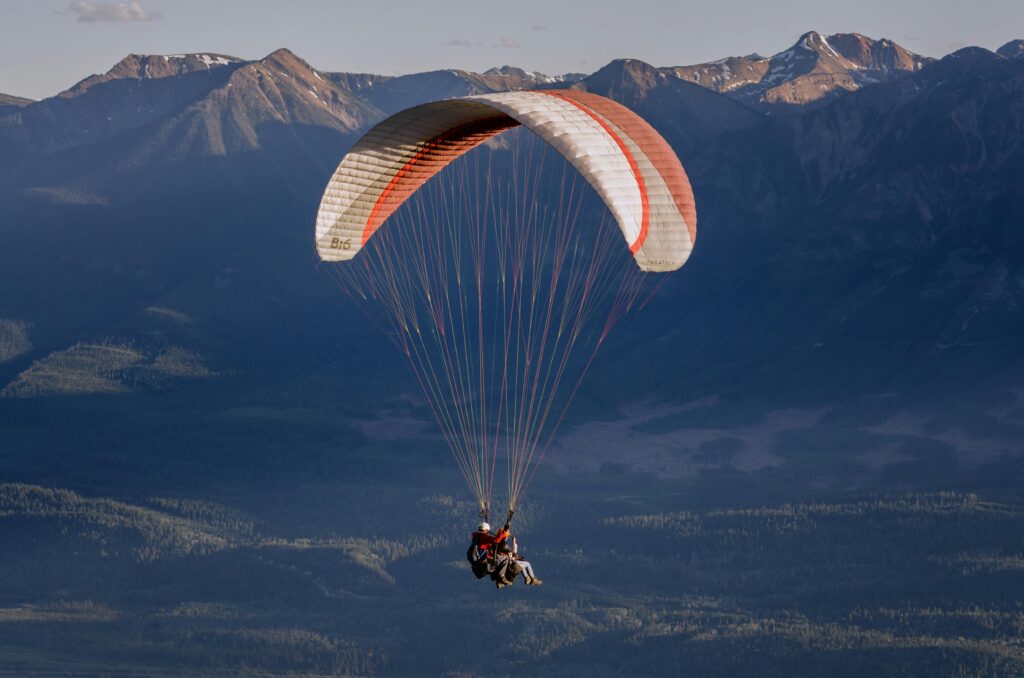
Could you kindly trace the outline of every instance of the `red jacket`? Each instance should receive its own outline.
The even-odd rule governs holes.
[[[488,532],[473,532],[472,537],[473,543],[481,549],[493,553],[492,548],[505,542],[510,535],[510,531],[503,528],[495,536]]]

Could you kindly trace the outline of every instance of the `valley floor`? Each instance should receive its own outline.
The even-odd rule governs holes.
[[[132,428],[152,429],[152,406],[108,429],[106,405],[94,405],[76,426],[81,434],[56,443],[44,432],[45,406],[36,405],[34,421],[7,419],[0,502],[0,665],[8,675],[526,675],[1003,676],[1024,674],[1024,502],[1024,460],[1014,450],[971,458],[950,442],[988,421],[987,441],[1009,433],[1017,409],[1009,406],[1000,417],[916,426],[861,406],[815,410],[747,409],[710,401],[697,406],[626,412],[620,421],[568,427],[555,464],[539,476],[517,521],[521,546],[546,584],[502,590],[472,578],[463,555],[475,509],[466,502],[442,447],[413,426],[406,437],[364,435],[325,454],[318,439],[296,444],[296,422],[313,427],[315,411],[254,408],[207,415],[236,446],[223,445],[197,414],[161,447],[133,442]],[[654,474],[655,468],[622,460],[656,458],[659,447],[687,462],[686,473]],[[569,462],[581,440],[603,441],[614,451],[587,468]],[[206,442],[201,450],[189,443],[192,434]],[[752,453],[772,463],[751,465]]]

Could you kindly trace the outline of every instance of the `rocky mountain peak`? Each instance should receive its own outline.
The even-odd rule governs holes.
[[[813,70],[822,62],[828,63],[830,68],[848,69],[857,67],[857,65],[838,52],[830,42],[830,38],[825,38],[815,31],[811,31],[802,35],[792,47],[772,57],[771,60],[776,63],[781,62],[784,68],[788,70],[807,71]],[[796,63],[801,65],[794,70]]]
[[[261,128],[267,125],[307,125],[333,129],[346,135],[379,117],[380,112],[349,90],[343,81],[332,79],[322,74],[288,49],[281,48],[259,60],[246,62],[232,72],[227,80],[191,107],[189,125],[200,133],[189,133],[189,137],[203,140],[200,152],[220,155],[239,149],[254,149],[261,145]]]
[[[640,60],[627,58],[614,60],[586,79],[588,91],[599,91],[623,101],[634,101],[641,98],[649,91],[665,80],[667,75],[657,68]]]
[[[805,33],[789,48],[766,59],[755,54],[744,57],[730,57],[713,62],[670,69],[677,77],[729,95],[746,102],[769,107],[803,105],[827,100],[842,93],[858,89],[864,85],[890,80],[918,70],[931,60],[912,53],[887,39],[877,40],[855,33],[824,36],[814,30]]]
[[[996,53],[1007,58],[1024,58],[1024,39],[1015,39],[1006,43],[998,49]]]
[[[239,65],[246,62],[236,57],[214,53],[190,53],[192,54],[149,55],[129,54],[104,74],[93,75],[81,81],[59,95],[65,98],[77,97],[99,84],[119,80],[148,80],[179,76],[199,72],[205,72],[225,66]]]
[[[263,76],[274,77],[274,74],[292,79],[298,82],[307,83],[306,91],[316,91],[320,87],[331,85],[338,88],[343,86],[339,84],[331,82],[328,78],[315,69],[307,62],[286,48],[279,48],[265,57],[256,61],[250,62],[240,69],[241,73],[246,74],[259,72]]]
[[[124,167],[153,160],[157,155],[175,161],[185,157],[222,155],[239,150],[249,150],[261,146],[268,126],[306,125],[348,134],[379,117],[380,112],[339,83],[329,80],[287,49],[280,49],[255,62],[212,53],[169,55],[128,55],[105,74],[89,77],[55,98],[29,107],[30,120],[11,141],[10,152],[23,156],[51,153],[98,142],[156,123],[163,143],[125,151]]]
[[[279,48],[258,61],[258,63],[290,69],[303,70],[313,70],[309,64],[287,48]]]
[[[603,70],[607,71],[612,70],[628,74],[635,78],[654,77],[658,74],[658,69],[642,60],[630,58],[612,60]]]
[[[980,47],[973,46],[960,49],[942,58],[938,63],[950,66],[951,64],[972,66],[977,65],[984,65],[998,60],[998,55],[990,50]]]
[[[483,72],[483,75],[490,76],[514,76],[524,78],[534,75],[521,68],[508,65],[506,65],[499,67],[493,67]]]
[[[825,49],[831,49],[826,40],[817,32],[812,30],[807,32],[799,37],[793,48],[801,48],[816,52]]]
[[[528,71],[518,67],[507,65],[499,67],[494,67],[479,75],[496,89],[524,89],[538,86],[542,87],[559,83],[573,83],[583,79],[587,75],[575,73],[568,73],[560,75],[550,75],[535,71]]]
[[[912,72],[920,69],[928,60],[909,51],[888,39],[875,40],[856,33],[830,35],[827,42],[845,58],[859,68],[874,71],[899,71]]]
[[[0,107],[22,107],[33,103],[33,100],[21,97],[0,93]]]

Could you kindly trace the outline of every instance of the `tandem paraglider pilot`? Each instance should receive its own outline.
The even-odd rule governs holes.
[[[489,576],[499,589],[512,584],[521,573],[527,585],[539,585],[543,582],[534,573],[531,563],[519,556],[517,542],[511,531],[508,523],[496,534],[492,534],[490,525],[484,520],[472,534],[467,556],[474,574],[479,580]]]

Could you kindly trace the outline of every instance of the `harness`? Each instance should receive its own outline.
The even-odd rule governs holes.
[[[467,559],[476,578],[480,579],[489,575],[493,574],[496,568],[496,562],[492,548],[478,544],[475,539],[467,551]]]

